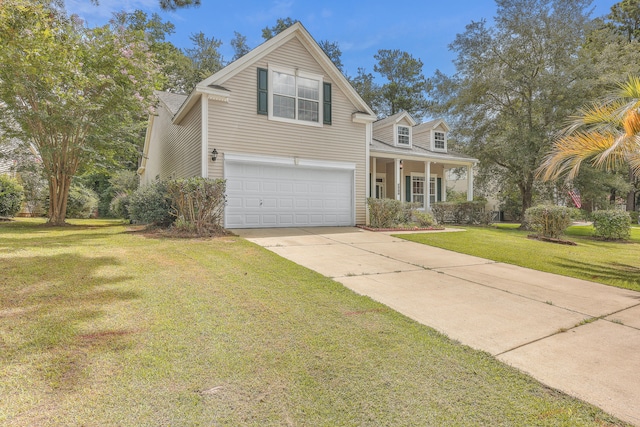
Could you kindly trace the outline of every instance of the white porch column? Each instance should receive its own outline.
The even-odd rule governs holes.
[[[376,198],[378,196],[376,195],[377,189],[377,158],[373,157],[371,159],[372,163],[371,172],[372,170],[371,183],[371,190],[370,197]]]
[[[425,165],[425,172],[424,190],[425,208],[425,212],[427,212],[431,211],[430,194],[430,178],[431,162],[426,160]]]
[[[473,164],[471,164],[467,166],[467,177],[468,181],[467,192],[467,201],[473,201]]]
[[[441,196],[443,202],[446,202],[447,184],[446,175],[447,177],[447,170],[446,170],[443,165],[442,185],[441,192],[442,193]]]
[[[401,199],[401,178],[400,159],[396,158],[394,161],[395,169],[395,187],[394,189],[395,199],[400,201]]]

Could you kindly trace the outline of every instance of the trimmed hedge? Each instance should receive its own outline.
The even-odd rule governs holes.
[[[482,201],[463,201],[461,202],[439,202],[432,205],[432,209],[434,217],[439,224],[449,223],[475,225],[488,225],[491,221],[491,213],[485,211],[486,202]]]
[[[563,206],[543,205],[528,208],[525,213],[525,221],[529,226],[538,236],[558,239],[571,224],[573,220],[574,210]]]
[[[399,226],[411,224],[418,205],[415,203],[402,202],[397,200],[384,198],[385,199],[368,198],[367,201],[369,208],[370,227],[375,228],[393,228]]]
[[[596,211],[592,212],[592,217],[594,224],[594,237],[610,240],[617,240],[628,239],[630,236],[630,229],[631,219],[629,213],[625,211],[613,210],[605,210],[601,211]]]
[[[24,189],[18,182],[18,181],[5,175],[0,175],[0,217],[13,217],[20,211],[24,194]]]

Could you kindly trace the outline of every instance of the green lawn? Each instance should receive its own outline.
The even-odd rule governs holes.
[[[573,226],[568,229],[564,239],[575,241],[578,246],[570,246],[528,239],[529,232],[517,230],[518,224],[500,224],[494,227],[465,227],[465,232],[401,235],[396,237],[493,260],[606,284],[619,287],[640,291],[640,227],[632,227],[631,239],[625,242],[608,242],[591,239],[593,232],[592,226]]]
[[[72,227],[49,228],[34,220],[20,220],[0,226],[0,425],[15,426],[192,426],[196,425],[219,426],[479,426],[598,426],[625,425],[598,409],[550,389],[485,354],[463,346],[367,298],[356,295],[339,284],[239,238],[173,240],[132,231],[115,221],[76,221]]]

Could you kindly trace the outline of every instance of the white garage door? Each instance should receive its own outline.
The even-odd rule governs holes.
[[[301,165],[267,164],[250,161],[224,161],[225,177],[227,181],[227,205],[225,209],[225,228],[256,228],[312,226],[354,226],[353,197],[353,170],[345,169],[334,169]]]

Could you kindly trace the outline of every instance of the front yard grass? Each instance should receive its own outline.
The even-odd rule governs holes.
[[[640,291],[640,227],[632,227],[630,240],[623,242],[609,242],[592,239],[593,227],[589,225],[573,226],[568,228],[565,238],[576,242],[578,246],[570,246],[528,239],[530,232],[518,230],[518,224],[499,224],[492,227],[465,227],[465,232],[428,234],[398,235],[397,237],[437,247],[488,259],[605,284],[622,288]]]
[[[270,426],[407,426],[476,425],[597,426],[626,425],[596,408],[548,388],[482,352],[464,346],[330,280],[240,238],[194,239],[169,239],[132,231],[117,221],[76,221],[72,227],[44,228],[39,220],[18,220],[0,226],[0,425],[13,426],[108,425],[119,426]]]

